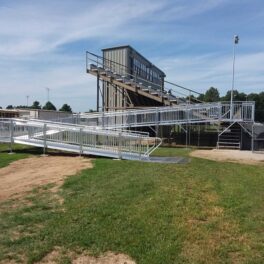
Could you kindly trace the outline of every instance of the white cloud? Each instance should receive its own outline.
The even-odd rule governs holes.
[[[72,7],[75,1],[67,1],[62,6],[61,1],[56,1],[51,5],[44,2],[36,2],[32,5],[28,2],[19,2],[14,6],[0,8],[0,39],[1,43],[0,50],[0,56],[12,56],[37,54],[53,50],[64,44],[83,39],[101,37],[110,37],[116,32],[115,36],[120,35],[126,30],[126,26],[129,21],[153,12],[159,9],[163,5],[158,2],[152,2],[148,0],[139,1],[105,1],[95,4],[90,1],[82,2],[78,9]]]
[[[164,59],[160,58],[155,59],[157,65],[164,69],[167,74],[167,79],[184,86],[201,92],[204,92],[211,86],[217,87],[222,94],[225,94],[227,90],[231,90],[232,72],[232,56],[221,55],[217,54],[208,54],[201,56],[181,56],[174,58],[168,58]],[[260,92],[264,90],[264,71],[263,69],[264,53],[260,53],[244,54],[237,56],[235,67],[235,89],[248,93],[253,91]]]

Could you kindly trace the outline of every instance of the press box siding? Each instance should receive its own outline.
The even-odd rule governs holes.
[[[150,62],[139,53],[130,46],[120,46],[111,48],[103,49],[103,55],[105,66],[110,68],[113,71],[123,76],[129,77],[129,74],[136,75],[140,82],[142,82],[146,86],[152,85],[151,86],[156,89],[163,89],[164,80],[165,74],[158,68]],[[104,94],[104,98],[106,110],[113,110],[123,108],[128,105],[128,99],[124,90],[116,87],[114,85],[108,84],[104,81],[103,86]],[[144,99],[141,100],[144,101]]]
[[[125,48],[111,49],[103,50],[103,58],[105,59],[104,63],[105,63],[107,67],[121,75],[125,74],[125,69],[121,65],[128,67],[128,49],[126,46]],[[123,96],[123,90],[119,90],[121,89],[112,85],[104,83],[103,85],[105,101],[105,105],[107,109],[111,109],[114,110],[118,108],[123,108],[127,104],[125,96]],[[112,63],[110,62],[112,61],[117,63],[119,64]]]

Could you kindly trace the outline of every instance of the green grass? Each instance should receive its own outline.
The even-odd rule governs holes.
[[[20,159],[28,157],[32,152],[33,149],[26,146],[15,144],[12,150],[17,154],[10,154],[10,149],[9,144],[0,144],[0,168],[6,166],[12,162],[17,160]]]
[[[56,246],[62,247],[65,253],[61,255],[61,261],[68,259],[67,251],[88,251],[92,254],[100,254],[107,251],[121,252],[129,255],[139,264],[204,263],[263,263],[264,255],[264,199],[263,195],[264,185],[264,167],[229,163],[223,163],[193,158],[189,164],[159,164],[130,161],[116,161],[102,158],[94,160],[94,168],[83,171],[77,175],[68,178],[59,193],[64,199],[64,203],[60,205],[57,198],[50,190],[51,186],[35,189],[29,197],[19,201],[11,201],[3,203],[0,208],[0,260],[26,261],[32,263],[39,260]],[[154,154],[168,156],[181,155],[187,156],[190,150],[167,148],[161,148]]]

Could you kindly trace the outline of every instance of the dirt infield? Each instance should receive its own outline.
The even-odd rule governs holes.
[[[86,168],[92,168],[92,164],[90,159],[78,157],[67,157],[50,156],[46,157],[35,157],[19,160],[12,163],[6,167],[0,169],[0,201],[4,201],[12,196],[20,196],[38,186],[43,185],[50,183],[55,183],[61,185],[66,176],[74,175],[79,171]]]
[[[191,152],[190,156],[194,157],[203,158],[211,160],[220,161],[240,163],[243,164],[264,165],[264,154],[261,154],[253,153],[250,151],[230,150],[214,149],[212,150],[196,150],[192,152]]]

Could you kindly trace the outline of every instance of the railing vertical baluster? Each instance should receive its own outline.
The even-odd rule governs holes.
[[[83,153],[83,130],[84,129],[80,128],[79,133],[79,148],[80,146],[79,152],[80,157]]]
[[[10,125],[10,144],[9,153],[11,154],[13,153],[12,148],[13,150],[12,146],[13,148],[14,136],[14,124],[12,119],[11,118]]]
[[[47,144],[46,139],[47,125],[48,124],[44,124],[43,127],[43,155],[47,154],[46,153]]]
[[[122,145],[122,134],[123,133],[119,132],[118,137],[118,158],[121,159],[122,159],[122,148],[121,150],[122,146],[121,143]]]

